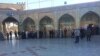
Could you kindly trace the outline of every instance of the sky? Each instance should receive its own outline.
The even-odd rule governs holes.
[[[42,8],[49,7],[60,6],[65,5],[64,2],[66,1],[67,3],[67,5],[74,4],[82,3],[91,2],[98,1],[100,0],[0,0],[0,3],[12,3],[16,4],[18,2],[22,2],[26,4],[26,6],[25,4],[26,9],[33,9]]]

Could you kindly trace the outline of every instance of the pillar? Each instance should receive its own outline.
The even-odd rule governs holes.
[[[37,38],[39,38],[39,21],[37,20],[36,19],[35,23],[37,35]]]
[[[54,14],[54,27],[56,32],[55,33],[55,37],[58,37],[59,33],[58,35],[59,31],[58,32],[59,28],[58,30],[59,22],[58,24],[59,18],[59,17],[58,13],[59,15],[58,11],[55,11]]]
[[[76,17],[75,22],[76,20],[75,24],[76,22],[76,28],[80,28],[80,13],[78,8],[76,13]]]
[[[19,22],[18,27],[18,31],[23,31],[23,24],[22,26],[21,22]]]
[[[58,31],[58,23],[56,18],[55,17],[54,25],[55,33],[55,37],[57,37]]]
[[[22,25],[24,17],[21,15],[19,17],[18,29],[19,31],[23,31],[23,23]]]

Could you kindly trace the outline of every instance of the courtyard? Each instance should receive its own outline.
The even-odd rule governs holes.
[[[93,40],[89,42],[85,40],[87,39],[85,37],[82,41],[81,39],[80,42],[76,44],[74,42],[74,38],[55,38],[49,39],[51,38],[43,39],[24,39],[18,40],[12,39],[14,40],[8,40],[0,41],[0,56],[100,56],[100,36],[93,36],[92,39]]]

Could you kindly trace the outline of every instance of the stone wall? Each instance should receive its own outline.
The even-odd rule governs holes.
[[[80,21],[83,15],[87,14],[86,13],[91,11],[95,13],[99,16],[100,16],[100,2],[93,2],[89,3],[78,4],[72,5],[67,5],[55,7],[45,8],[32,10],[18,11],[13,11],[13,15],[14,13],[13,17],[15,17],[20,23],[21,24],[22,24],[24,20],[28,17],[31,17],[29,18],[33,19],[33,20],[35,23],[37,31],[39,28],[39,23],[42,18],[46,16],[50,17],[53,21],[54,25],[54,28],[57,29],[58,29],[58,22],[61,16],[65,15],[63,14],[68,14],[72,16],[74,18],[75,22],[75,28],[79,28],[80,26]],[[6,17],[8,16],[4,16],[7,14],[7,10],[6,13],[4,10],[4,14],[2,11],[1,13],[2,17],[1,15],[0,22],[2,22],[5,18]]]

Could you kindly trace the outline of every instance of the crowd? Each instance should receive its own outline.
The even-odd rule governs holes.
[[[68,34],[69,36],[67,28],[63,29],[65,30],[60,30],[56,31],[52,29],[48,31],[48,34],[46,30],[40,30],[39,32],[35,31],[36,32],[32,31],[24,31],[20,32],[22,31],[16,32],[18,31],[13,32],[11,31],[8,33],[7,31],[6,35],[8,39],[11,38],[12,38],[12,34],[14,33],[16,39],[21,39],[34,38],[38,38],[36,37],[43,38],[59,38],[59,37],[63,38],[68,36],[69,38]],[[81,38],[81,40],[86,37],[87,41],[91,41],[91,37],[92,35],[96,35],[100,34],[100,31],[98,26],[94,26],[91,24],[90,24],[86,27],[88,28],[82,28],[82,27],[75,29],[71,30],[71,36],[69,37],[75,38],[75,43],[78,43]],[[37,35],[38,34],[40,35]]]

